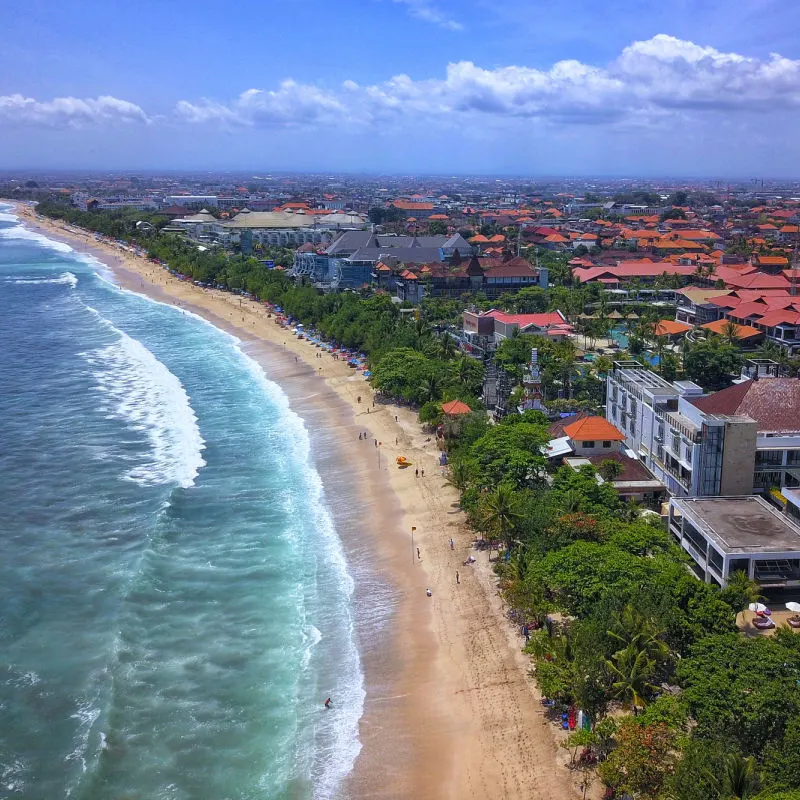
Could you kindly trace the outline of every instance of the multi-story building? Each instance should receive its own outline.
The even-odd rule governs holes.
[[[196,209],[218,207],[218,199],[216,195],[174,195],[164,197],[164,205],[168,206],[173,205],[179,205],[186,208],[192,209]]]
[[[654,373],[643,369],[638,362],[616,362],[608,378],[607,418],[625,434],[627,444],[642,460],[654,475],[665,482],[671,494],[681,496],[749,495],[755,491],[769,494],[787,508],[787,513],[800,516],[800,379],[778,377],[775,363],[753,359],[745,366],[742,379],[727,389],[706,396],[696,384],[688,382],[669,383]]]
[[[742,571],[766,589],[784,589],[800,587],[800,527],[761,498],[753,496],[671,499],[669,510],[669,529],[681,546],[692,558],[699,576],[708,583],[725,586],[733,572]]]
[[[691,325],[701,325],[716,321],[722,317],[723,311],[719,305],[709,302],[710,298],[720,297],[732,294],[731,290],[722,290],[715,288],[688,287],[675,291],[676,305],[676,321],[687,323]]]
[[[691,401],[703,396],[702,388],[688,380],[670,383],[635,361],[616,362],[607,379],[607,397],[606,418],[623,432],[626,444],[642,461],[652,474],[662,481],[673,496],[710,496],[751,494],[753,489],[753,466],[755,458],[756,422],[745,415],[704,414]]]

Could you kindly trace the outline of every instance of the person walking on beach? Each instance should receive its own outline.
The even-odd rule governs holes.
[[[363,439],[362,434],[363,433],[359,433],[359,440],[362,440]]]
[[[424,469],[423,467],[421,470],[421,477],[424,478],[424,473],[425,475]]]
[[[456,583],[459,584],[460,584],[460,577],[459,572],[460,571],[456,570]]]
[[[449,543],[451,551],[455,550],[454,549],[454,541],[452,537],[449,539]]]
[[[419,478],[419,469],[417,468],[415,468],[415,477]]]
[[[420,548],[418,547],[416,548],[417,556],[418,560],[421,560]]]

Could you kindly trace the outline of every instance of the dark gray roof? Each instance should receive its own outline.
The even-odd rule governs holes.
[[[442,261],[443,257],[441,250],[437,247],[426,247],[418,245],[403,247],[364,247],[359,249],[347,259],[354,261],[368,261],[377,262],[383,257],[390,255],[402,263],[425,263]]]
[[[347,231],[328,248],[327,253],[331,255],[346,255],[362,249],[379,249],[383,252],[393,252],[404,248],[437,249],[442,248],[450,250],[456,248],[463,254],[469,252],[471,246],[458,234],[449,237],[444,235],[426,236],[415,237],[411,236],[401,236],[377,235],[367,231]],[[438,255],[433,260],[440,259]]]

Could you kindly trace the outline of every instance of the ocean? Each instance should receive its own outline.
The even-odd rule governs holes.
[[[0,797],[103,799],[337,798],[360,750],[358,730],[365,694],[353,603],[354,581],[314,459],[308,432],[283,393],[244,352],[240,342],[194,315],[117,288],[102,263],[21,226],[9,207],[0,206],[0,749]],[[327,695],[337,700],[331,712],[321,706]]]

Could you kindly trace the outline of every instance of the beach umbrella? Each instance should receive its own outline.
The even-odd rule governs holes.
[[[759,613],[763,613],[767,611],[767,607],[763,604],[759,602],[749,603],[748,609],[752,612]]]
[[[787,609],[796,613],[800,613],[800,603],[792,601],[785,604]]]

